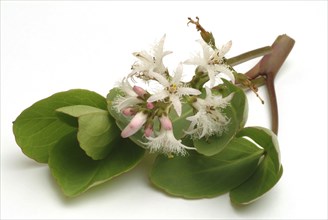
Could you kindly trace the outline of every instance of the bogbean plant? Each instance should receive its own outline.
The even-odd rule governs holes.
[[[188,24],[195,25],[202,38],[198,41],[202,49],[201,53],[179,63],[173,70],[165,65],[164,58],[172,52],[164,50],[165,34],[149,52],[143,51],[132,53],[137,58],[130,71],[116,87],[111,89],[106,98],[92,91],[77,89],[57,93],[34,104],[22,112],[13,123],[13,131],[17,142],[24,154],[38,162],[48,164],[52,174],[65,195],[72,197],[80,194],[92,187],[105,182],[130,170],[138,164],[147,153],[155,154],[156,158],[150,172],[150,180],[155,186],[172,195],[188,198],[197,198],[212,197],[229,192],[232,203],[247,204],[255,200],[271,189],[279,180],[283,171],[281,163],[277,135],[278,115],[273,83],[273,79],[292,48],[294,41],[286,35],[279,36],[272,46],[260,48],[230,59],[226,57],[232,45],[231,41],[217,47],[213,34],[205,30],[200,24],[198,18],[194,20],[190,18]],[[257,86],[267,85],[272,109],[272,130],[262,127],[245,127],[248,114],[248,105],[245,91],[251,90],[263,101],[257,93]],[[233,66],[258,56],[263,56],[262,60],[245,74],[236,72]],[[195,66],[195,72],[184,72],[185,65]],[[184,80],[182,75],[192,74],[189,81]]]

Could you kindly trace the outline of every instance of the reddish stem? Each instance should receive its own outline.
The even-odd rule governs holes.
[[[280,68],[283,64],[293,47],[295,43],[293,39],[286,35],[279,35],[276,39],[272,45],[272,49],[271,53],[266,55],[251,69],[245,74],[249,79],[254,79],[260,76],[264,76],[266,79],[266,84],[270,100],[271,110],[272,131],[276,134],[278,134],[278,109],[277,100],[274,87],[274,80]]]

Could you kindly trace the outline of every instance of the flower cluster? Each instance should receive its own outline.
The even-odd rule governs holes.
[[[132,70],[128,77],[123,79],[118,88],[123,92],[113,101],[113,108],[118,112],[131,119],[127,126],[122,130],[121,136],[125,138],[129,137],[141,130],[147,142],[142,144],[148,148],[150,152],[158,152],[170,155],[183,155],[187,154],[187,150],[192,150],[196,148],[184,145],[180,137],[176,138],[173,125],[175,119],[184,117],[189,124],[183,131],[183,137],[189,136],[194,139],[207,138],[213,135],[220,135],[226,130],[229,120],[222,111],[229,103],[233,95],[231,94],[223,99],[221,95],[211,93],[213,87],[222,82],[220,78],[223,74],[234,83],[234,74],[229,65],[226,64],[224,56],[229,50],[231,46],[231,40],[220,49],[213,48],[204,42],[200,41],[203,50],[203,54],[194,57],[184,62],[179,63],[173,74],[170,74],[168,69],[163,62],[163,58],[172,52],[164,50],[165,34],[149,53],[145,51],[132,53],[139,60],[132,65]],[[192,65],[196,65],[201,72],[206,75],[209,86],[193,86],[193,81],[187,82],[182,81],[183,69],[183,64]],[[183,105],[189,105],[192,109],[192,115],[183,114]],[[153,81],[159,86],[155,92],[148,88]],[[131,83],[136,83],[138,79],[142,80],[144,86],[131,85]],[[197,77],[195,75],[192,80],[197,81]],[[206,96],[202,99],[204,91],[206,91]]]

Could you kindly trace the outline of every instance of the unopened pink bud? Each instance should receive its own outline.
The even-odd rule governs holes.
[[[151,110],[152,109],[155,107],[153,103],[151,102],[147,102],[147,103],[146,107]]]
[[[130,122],[124,129],[121,133],[121,136],[124,138],[128,137],[136,133],[143,125],[146,121],[147,119],[147,115],[142,112],[140,112],[136,114]]]
[[[146,125],[146,126],[144,130],[144,134],[146,137],[150,137],[152,135],[153,131],[153,126],[150,124]]]
[[[146,93],[146,91],[142,88],[138,86],[133,86],[133,90],[139,97],[143,97]]]
[[[171,120],[166,116],[163,116],[159,118],[159,119],[161,123],[162,128],[164,128],[166,130],[172,130],[173,128]]]
[[[125,116],[131,116],[136,114],[135,110],[133,108],[127,107],[129,108],[125,108],[122,112]]]

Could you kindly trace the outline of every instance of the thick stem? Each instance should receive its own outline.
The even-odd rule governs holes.
[[[266,83],[267,89],[269,96],[270,100],[271,112],[271,129],[276,135],[278,134],[279,120],[278,109],[278,105],[275,90],[274,83],[274,79],[272,74],[268,74],[267,77]]]
[[[249,70],[246,74],[248,78],[253,79],[261,75],[263,75],[272,74],[274,79],[280,68],[286,59],[293,47],[295,43],[293,39],[286,35],[279,35],[274,42],[271,47],[272,49],[271,53],[264,56],[253,68]]]
[[[266,83],[270,100],[271,109],[271,113],[272,131],[278,135],[278,108],[276,95],[274,85],[274,80],[280,68],[286,59],[293,47],[296,42],[291,38],[286,35],[279,35],[271,46],[272,50],[271,53],[266,55],[251,69],[245,74],[249,79],[256,79],[257,77],[264,76],[266,79]]]

